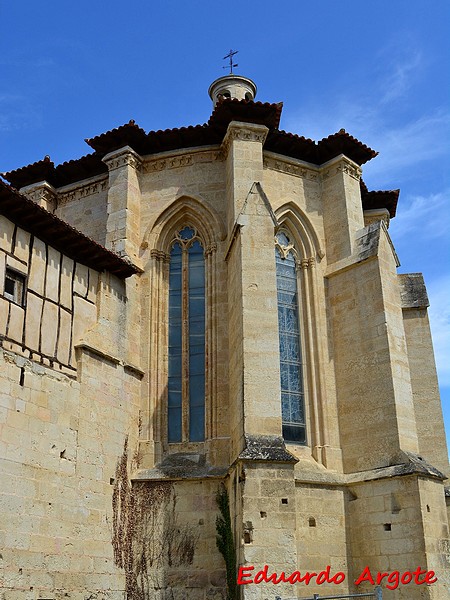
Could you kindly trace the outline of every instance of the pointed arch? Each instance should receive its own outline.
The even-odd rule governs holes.
[[[287,202],[277,209],[275,213],[278,223],[278,228],[285,226],[291,232],[302,258],[317,258],[322,259],[325,254],[321,246],[319,237],[307,215],[293,202]]]
[[[205,244],[205,248],[225,239],[226,235],[224,224],[215,210],[208,205],[200,198],[190,195],[182,194],[173,201],[162,211],[146,234],[143,242],[147,242],[149,248],[157,250],[161,252],[168,252],[171,241],[178,230],[184,225],[192,225],[198,232]]]
[[[275,234],[286,232],[291,244],[296,261],[298,293],[299,331],[304,358],[303,367],[303,374],[304,396],[308,435],[313,456],[320,462],[323,462],[322,449],[326,446],[328,437],[325,391],[321,366],[323,360],[320,342],[321,335],[320,314],[318,303],[318,278],[316,266],[325,255],[321,245],[319,237],[310,220],[303,210],[293,202],[287,202],[275,211],[278,225],[275,229]]]
[[[157,462],[167,452],[183,451],[185,443],[201,443],[215,437],[217,428],[217,335],[219,321],[217,303],[217,250],[219,243],[225,239],[225,227],[214,209],[201,199],[183,193],[168,205],[156,218],[147,231],[144,241],[149,260],[148,267],[150,282],[149,310],[151,323],[149,357],[149,412],[155,444]],[[178,420],[176,427],[169,428],[170,415],[175,415]],[[199,320],[194,323],[195,314],[203,319],[204,328]],[[194,423],[190,417],[198,414],[198,422]],[[194,375],[202,382],[200,388],[194,379]],[[196,244],[195,256],[189,256]],[[183,366],[180,377],[179,366],[180,359]],[[196,263],[197,269],[195,274],[192,260]],[[201,395],[193,396],[202,387]],[[195,348],[194,338],[200,340]],[[184,237],[187,231],[193,238]],[[176,386],[181,380],[181,390]],[[180,248],[181,256],[175,256]],[[196,309],[190,301],[196,302]],[[177,331],[178,322],[182,323]],[[199,278],[203,281],[200,287]]]

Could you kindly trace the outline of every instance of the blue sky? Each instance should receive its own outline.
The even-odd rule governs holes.
[[[401,189],[398,213],[389,229],[401,262],[400,272],[424,272],[431,302],[430,314],[447,429],[450,434],[450,260],[450,184],[449,180],[450,136],[450,5],[447,0],[378,0],[374,2],[359,0],[307,2],[300,0],[222,2],[154,0],[128,2],[85,0],[74,2],[47,0],[39,1],[0,2],[0,171],[6,171],[38,160],[48,153],[56,164],[91,152],[83,140],[135,119],[147,131],[207,122],[212,109],[206,89],[214,79],[224,74],[222,58],[230,48],[238,49],[236,72],[254,79],[258,86],[257,100],[285,102],[280,128],[318,140],[343,128],[381,154],[364,167],[363,176],[370,189]]]

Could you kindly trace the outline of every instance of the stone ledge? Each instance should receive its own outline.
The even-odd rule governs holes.
[[[437,479],[443,481],[448,478],[436,468],[431,465],[424,459],[420,456],[410,452],[405,451],[401,451],[391,462],[395,464],[368,471],[351,474],[346,475],[346,483],[354,483],[378,479],[387,478],[410,475],[414,474],[424,476],[433,479]]]
[[[356,232],[355,236],[356,240],[356,245],[355,250],[352,255],[329,265],[325,273],[325,278],[330,278],[352,268],[356,267],[360,264],[377,258],[380,240],[381,231],[383,230],[386,236],[394,257],[397,267],[401,266],[399,261],[384,221],[376,221],[372,223]]]
[[[110,362],[111,363],[122,366],[126,370],[138,375],[142,378],[145,373],[140,367],[124,361],[113,355],[108,352],[98,348],[84,341],[82,341],[74,346],[76,350],[83,351],[94,355]]]
[[[183,480],[220,478],[221,479],[227,475],[227,469],[223,467],[213,467],[207,462],[205,454],[186,452],[181,452],[168,456],[153,469],[142,469],[137,471],[132,477],[133,480]]]
[[[412,309],[427,308],[429,305],[429,301],[422,273],[410,273],[408,274],[399,274],[398,279],[400,286],[401,305],[403,309]]]
[[[273,436],[253,435],[245,434],[245,447],[238,457],[239,460],[252,461],[274,462],[291,463],[297,463],[298,459],[293,456],[286,448],[284,440],[281,436]]]

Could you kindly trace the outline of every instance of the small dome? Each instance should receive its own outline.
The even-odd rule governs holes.
[[[216,79],[210,86],[208,92],[215,106],[221,98],[231,98],[241,100],[254,100],[257,90],[256,84],[251,80],[242,76],[232,74]]]

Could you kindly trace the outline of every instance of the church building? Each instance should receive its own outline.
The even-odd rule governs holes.
[[[279,129],[283,104],[256,101],[256,84],[246,77],[230,74],[211,83],[212,114],[206,124],[146,132],[133,121],[86,140],[91,150],[87,155],[55,166],[49,157],[1,175],[0,190],[0,600],[265,600],[370,592],[380,583],[384,600],[450,600],[450,562],[448,458],[427,310],[428,298],[421,273],[397,274],[399,261],[387,228],[396,211],[399,191],[372,191],[364,184],[361,168],[378,154],[342,129],[317,142]]]

